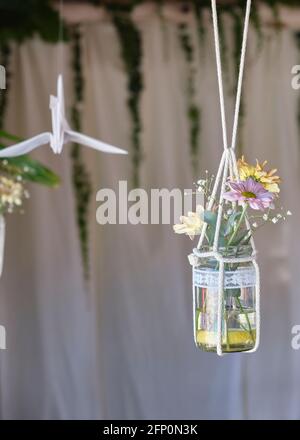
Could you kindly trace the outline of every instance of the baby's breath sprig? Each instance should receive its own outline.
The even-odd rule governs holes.
[[[4,176],[0,176],[0,214],[13,213],[17,209],[21,209],[24,199],[29,198],[29,192],[25,189],[23,184],[22,179],[14,178],[16,179],[6,177]]]
[[[284,207],[281,207],[279,212],[274,212],[270,209],[265,213],[262,215],[253,215],[248,218],[251,220],[251,224],[254,229],[257,229],[263,226],[267,223],[277,224],[279,222],[287,220],[287,217],[291,216],[292,212],[289,210],[285,210]]]

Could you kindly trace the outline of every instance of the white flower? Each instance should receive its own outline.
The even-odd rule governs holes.
[[[266,221],[268,220],[268,215],[266,214],[263,215],[263,220]]]
[[[292,214],[292,212],[288,210],[286,214],[289,216],[293,215]]]
[[[253,228],[257,228],[258,226],[259,225],[255,222],[252,224]]]
[[[275,217],[274,218],[273,216],[272,221],[275,225],[278,221],[279,220]]]
[[[203,218],[204,214],[204,210],[202,206],[198,205],[195,212],[188,212],[188,216],[180,216],[180,224],[173,225],[174,232],[178,234],[186,234],[192,239],[197,235],[199,235],[201,231],[204,224]]]

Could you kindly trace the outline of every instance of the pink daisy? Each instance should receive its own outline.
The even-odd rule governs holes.
[[[252,209],[257,210],[263,210],[267,208],[271,208],[273,203],[274,194],[266,190],[261,183],[257,182],[251,178],[246,179],[248,180],[238,182],[234,182],[230,181],[228,184],[230,187],[231,191],[224,193],[224,199],[234,202],[236,202],[240,205],[247,203]]]

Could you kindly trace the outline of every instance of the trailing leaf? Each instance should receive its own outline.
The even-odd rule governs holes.
[[[197,23],[197,27],[199,43],[200,47],[203,47],[205,42],[206,34],[206,30],[204,20],[204,13],[203,15],[204,9],[203,4],[197,0],[192,1],[194,8]]]
[[[0,42],[16,41],[21,42],[28,38],[32,38],[36,33],[44,40],[50,42],[56,42],[59,37],[59,30],[61,23],[58,11],[55,9],[51,0],[2,0],[0,3]],[[63,32],[66,39],[67,32]]]
[[[262,24],[260,15],[259,11],[259,7],[260,6],[253,2],[250,18],[253,26],[256,32],[257,40],[257,50],[258,54],[262,50],[264,41],[264,37],[262,28]]]
[[[75,198],[77,223],[78,227],[84,273],[86,280],[89,276],[89,251],[88,245],[89,235],[88,224],[89,208],[92,191],[92,187],[89,174],[86,168],[82,155],[81,147],[77,144],[73,144],[71,151],[72,171],[72,176]],[[72,31],[73,55],[72,62],[74,91],[75,101],[72,110],[72,120],[75,130],[81,131],[81,115],[80,108],[83,102],[84,90],[84,80],[82,68],[81,37],[80,26],[75,26]]]
[[[141,94],[143,90],[142,59],[143,56],[140,32],[132,20],[130,14],[122,14],[113,12],[113,20],[119,39],[121,50],[121,54],[128,77],[127,81],[128,95],[127,103],[131,115],[132,125],[131,139],[133,148],[132,160],[133,168],[133,183],[134,187],[139,187],[140,175],[140,167],[143,157],[141,142],[142,123],[140,113],[140,104]]]
[[[187,114],[189,122],[190,151],[192,164],[195,176],[197,174],[199,157],[200,142],[199,141],[201,125],[201,111],[196,101],[195,92],[196,69],[194,63],[194,48],[189,30],[186,24],[181,24],[179,27],[179,34],[180,44],[187,64],[188,70],[186,90],[187,90]]]

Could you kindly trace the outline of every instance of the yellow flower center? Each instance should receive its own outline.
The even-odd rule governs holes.
[[[242,192],[242,196],[246,198],[256,198],[256,196],[253,192],[249,192],[245,191],[246,192]]]

